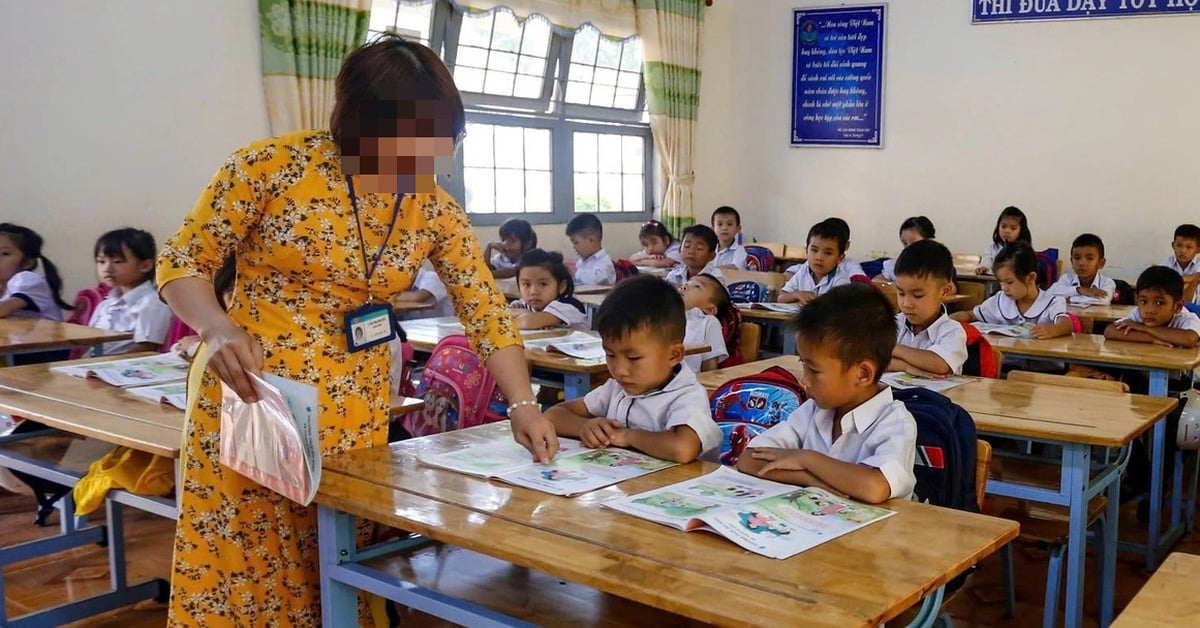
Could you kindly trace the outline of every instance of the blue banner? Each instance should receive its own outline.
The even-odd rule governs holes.
[[[1038,20],[1103,18],[1173,14],[1200,14],[1200,0],[973,0],[973,23]]]
[[[881,146],[882,132],[885,13],[885,5],[860,5],[850,7],[794,10],[794,43],[792,99],[792,144],[804,146]]]

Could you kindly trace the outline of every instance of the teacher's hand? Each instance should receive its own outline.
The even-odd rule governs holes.
[[[543,463],[549,463],[558,452],[558,440],[554,427],[538,408],[531,406],[523,406],[515,409],[510,413],[513,435],[516,441],[530,451],[536,461]]]
[[[222,381],[233,389],[244,402],[251,403],[258,401],[257,392],[247,373],[260,374],[263,367],[263,352],[260,343],[243,329],[228,320],[207,328],[201,332],[202,339],[209,348],[209,356],[208,366]]]

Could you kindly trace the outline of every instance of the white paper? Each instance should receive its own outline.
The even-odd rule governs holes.
[[[575,358],[591,360],[602,359],[606,358],[601,338],[590,333],[578,331],[574,331],[565,335],[524,341],[526,348],[547,351],[556,351]]]
[[[50,371],[82,378],[96,378],[115,386],[123,387],[161,384],[186,380],[190,363],[174,353],[164,353],[153,356],[132,358],[77,365],[66,365],[51,367]]]
[[[993,334],[1026,339],[1033,338],[1030,325],[1022,324],[1003,325],[980,322],[971,323],[982,333],[989,334]]]
[[[186,411],[186,403],[187,381],[156,385],[133,387],[125,389],[128,393],[154,403],[164,403]]]
[[[880,380],[891,387],[900,389],[918,387],[940,392],[971,382],[973,378],[961,376],[929,377],[901,372],[889,372],[881,376]]]

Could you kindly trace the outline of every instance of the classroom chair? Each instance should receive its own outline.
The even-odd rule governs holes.
[[[89,324],[92,315],[97,307],[103,300],[105,291],[101,291],[99,287],[81,289],[76,295],[71,312],[65,322],[86,326]],[[84,347],[70,350],[70,359],[76,359],[83,357],[90,348]]]
[[[956,293],[970,297],[968,299],[957,303],[955,307],[959,311],[968,311],[981,304],[986,298],[986,287],[983,283],[962,281],[956,284]]]
[[[744,362],[758,361],[761,345],[761,326],[755,323],[749,322],[742,322],[739,327],[740,332],[739,347],[742,358]]]
[[[1042,626],[1051,627],[1056,623],[1064,557],[1068,539],[1068,521],[1066,507],[1032,503],[1012,498],[994,497],[989,500],[989,514],[1020,522],[1020,532],[1018,540],[1046,546],[1049,552],[1049,560]],[[1096,550],[1097,571],[1102,615],[1111,615],[1111,603],[1104,602],[1113,598],[1112,582],[1106,583],[1102,570],[1104,561],[1105,510],[1108,498],[1102,494],[1089,501],[1086,519],[1086,528],[1092,531],[1092,541]],[[1011,371],[1007,378],[1014,381],[1115,392],[1128,392],[1128,385],[1122,382],[1089,379],[1023,371]],[[1015,614],[1015,581],[1012,552],[1013,543],[1009,543],[1001,549],[1006,614],[1011,617]],[[1046,484],[1044,480],[1032,476],[1033,467],[1026,465],[1010,465],[1010,469],[997,469],[993,471],[996,478],[1006,474],[1009,479],[1018,479],[1031,484]],[[1128,460],[1129,448],[1121,451],[1118,473],[1122,473]],[[1108,625],[1112,618],[1101,616],[1101,625]],[[1057,478],[1048,478],[1054,484]]]

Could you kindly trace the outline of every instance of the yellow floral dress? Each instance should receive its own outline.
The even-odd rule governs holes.
[[[380,303],[409,288],[423,260],[430,259],[449,290],[470,339],[483,358],[520,340],[485,264],[465,213],[445,191],[405,196],[394,232],[387,242],[368,291],[363,251],[336,143],[326,131],[306,131],[257,142],[234,153],[215,176],[178,232],[165,243],[156,268],[159,287],[181,277],[211,277],[228,254],[237,254],[237,280],[230,316],[263,345],[266,371],[319,387],[320,446],[323,454],[385,444],[389,401],[389,353],[386,343],[357,353],[348,353],[343,316],[372,300]],[[185,432],[180,515],[174,548],[170,624],[214,628],[225,626],[320,626],[316,509],[300,506],[219,465],[219,381],[206,372]],[[395,194],[359,194],[359,213],[368,264],[384,242],[393,213]]]

